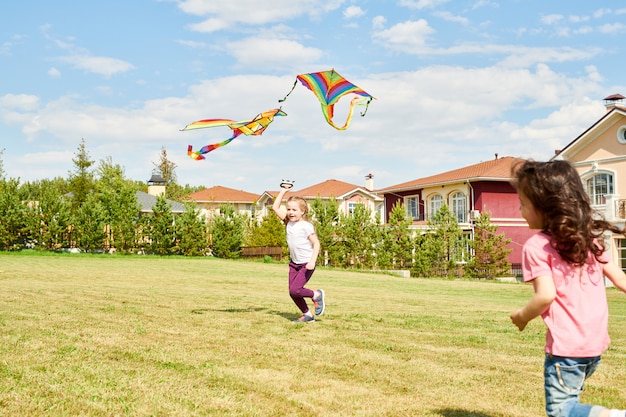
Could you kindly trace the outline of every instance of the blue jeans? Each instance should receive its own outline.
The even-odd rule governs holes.
[[[594,373],[601,361],[601,356],[589,358],[572,358],[560,357],[546,354],[544,365],[544,383],[546,402],[546,412],[549,417],[597,417],[604,407],[581,404],[579,400],[584,388],[584,381]]]

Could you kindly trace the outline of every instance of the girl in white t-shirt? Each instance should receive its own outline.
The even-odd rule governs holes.
[[[314,301],[315,315],[323,314],[325,308],[324,299],[324,293],[322,289],[312,290],[305,287],[314,272],[320,249],[320,243],[313,226],[307,219],[308,203],[301,197],[291,196],[287,201],[286,208],[282,206],[283,197],[291,189],[292,184],[284,181],[281,185],[281,190],[275,200],[272,207],[277,216],[285,223],[287,242],[290,254],[289,273],[289,293],[292,299],[303,315],[293,322],[311,322],[316,320],[308,306],[305,298],[310,298]]]
[[[515,169],[513,183],[519,195],[521,213],[531,229],[540,230],[523,245],[522,269],[524,282],[533,282],[534,294],[524,307],[513,312],[510,317],[521,332],[534,317],[541,316],[547,328],[544,367],[544,384],[547,415],[551,417],[626,417],[626,411],[579,403],[585,380],[593,374],[600,362],[602,354],[609,345],[608,324],[608,307],[603,276],[607,277],[618,289],[626,292],[626,276],[617,264],[608,259],[602,237],[605,231],[624,233],[620,229],[601,218],[593,211],[587,194],[577,171],[568,162],[555,160],[547,162],[525,161]]]

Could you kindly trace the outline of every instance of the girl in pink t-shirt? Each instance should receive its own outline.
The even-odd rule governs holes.
[[[541,231],[527,240],[523,248],[522,269],[525,282],[533,282],[534,294],[525,306],[512,313],[510,318],[521,332],[534,317],[541,316],[547,328],[544,367],[544,381],[547,415],[551,417],[626,417],[626,411],[579,403],[585,381],[596,369],[610,341],[608,333],[608,309],[604,280],[604,275],[619,289],[626,293],[626,276],[619,266],[608,260],[602,236],[605,231],[621,234],[625,232],[601,218],[591,207],[590,200],[576,170],[567,161],[553,161],[545,162],[525,161],[515,169],[513,184],[519,195],[521,213],[531,229],[536,229]]]

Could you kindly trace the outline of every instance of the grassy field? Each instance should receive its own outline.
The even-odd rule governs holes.
[[[544,416],[542,371],[544,328],[540,320],[534,320],[522,334],[509,322],[509,312],[525,303],[533,290],[527,284],[411,279],[376,274],[317,269],[311,286],[326,289],[327,311],[316,323],[292,324],[299,315],[287,293],[287,264],[201,259],[108,256],[4,254],[0,255],[0,416],[437,416],[449,417]],[[612,345],[603,358],[603,363],[587,385],[584,401],[616,407],[625,407],[624,373],[626,369],[626,296],[613,289],[609,291]]]

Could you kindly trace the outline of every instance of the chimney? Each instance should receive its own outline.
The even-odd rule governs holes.
[[[148,181],[148,195],[158,196],[157,197],[165,193],[166,189],[166,183],[158,170],[154,170],[151,177]]]
[[[374,178],[373,174],[369,173],[369,174],[365,176],[365,180],[366,180],[365,184],[365,188],[369,191],[373,191],[374,187],[374,182],[373,178]]]
[[[604,98],[604,104],[608,112],[614,108],[617,107],[624,109],[626,109],[624,102],[625,97],[620,94],[614,94]]]

